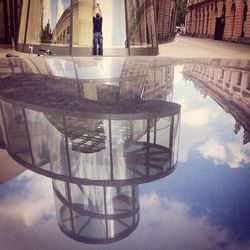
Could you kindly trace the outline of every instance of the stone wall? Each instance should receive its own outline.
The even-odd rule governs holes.
[[[209,0],[188,0],[187,4],[186,25],[186,34],[192,36],[205,37],[210,38],[214,38],[216,31],[216,22],[221,17],[224,24],[224,29],[223,33],[222,40],[225,40],[239,42],[250,43],[250,19],[249,0],[236,0],[233,2],[230,0],[218,0],[217,2]]]

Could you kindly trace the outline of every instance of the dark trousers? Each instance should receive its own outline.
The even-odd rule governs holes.
[[[96,32],[94,33],[93,46],[93,55],[103,55],[103,36],[101,32]],[[98,48],[99,46],[99,50]]]

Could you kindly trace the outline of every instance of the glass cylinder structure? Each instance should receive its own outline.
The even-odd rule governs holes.
[[[78,185],[61,181],[53,180],[53,187],[59,227],[62,231],[64,233],[75,240],[86,243],[100,244],[101,243],[110,243],[125,238],[135,230],[139,222],[139,186],[106,187]]]
[[[173,68],[165,61],[159,58],[155,62],[153,57],[148,58],[140,57],[91,59],[26,57],[22,59],[18,58],[7,59],[3,60],[3,64],[12,66],[10,71],[3,69],[0,73],[1,77],[0,92],[0,142],[12,158],[25,167],[35,172],[52,178],[58,224],[62,232],[76,241],[93,244],[108,243],[120,240],[128,236],[137,228],[140,219],[139,192],[139,185],[159,179],[169,175],[175,170],[177,163],[180,121],[180,105],[172,102],[172,92]]]
[[[53,51],[57,55],[64,55],[87,56],[92,55],[93,45],[93,11],[96,5],[96,0],[43,0],[39,1],[23,0],[17,50],[26,52],[39,53],[40,49]],[[117,55],[158,55],[158,46],[156,26],[155,4],[153,0],[101,0],[98,1],[102,14],[103,22],[102,27],[103,37],[104,55],[112,56]]]

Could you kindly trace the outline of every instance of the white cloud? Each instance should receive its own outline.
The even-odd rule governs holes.
[[[210,109],[208,108],[203,107],[199,108],[193,109],[191,111],[182,113],[182,123],[186,124],[190,126],[203,126],[208,124],[219,116],[220,112],[214,112]]]
[[[243,165],[244,164],[250,164],[250,147],[247,145],[243,146],[238,142],[228,142],[223,144],[223,143],[216,139],[210,139],[198,147],[198,151],[204,158],[213,160],[214,164],[218,165],[222,164],[226,164],[227,165],[231,168],[237,168]]]
[[[16,179],[20,182],[19,183],[23,181],[25,186],[22,192],[14,194],[8,195],[0,201],[0,212],[1,216],[9,217],[10,218],[21,219],[27,227],[31,227],[35,224],[39,222],[43,216],[55,214],[55,208],[54,203],[53,192],[51,183],[51,179],[35,174],[30,171],[26,171]],[[13,185],[12,183],[12,188],[14,188]]]
[[[207,159],[210,157],[214,159],[215,163],[218,164],[223,163],[226,159],[226,150],[223,144],[222,146],[217,140],[213,139],[210,139],[208,140],[198,148],[198,151]]]
[[[221,249],[220,245],[225,243],[228,247],[228,249],[237,249],[238,243],[232,236],[231,230],[226,228],[223,229],[210,225],[208,217],[204,216],[196,217],[191,215],[189,206],[182,202],[165,197],[161,197],[155,193],[146,194],[141,197],[141,221],[138,229],[131,238],[132,243],[134,239],[141,239],[135,242],[135,249],[145,249],[145,245],[150,249],[170,249],[174,250],[183,249]],[[248,245],[241,245],[242,249],[247,249]]]

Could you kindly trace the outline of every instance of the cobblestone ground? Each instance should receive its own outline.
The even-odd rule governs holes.
[[[219,58],[240,59],[250,59],[250,45],[246,44],[235,43],[222,41],[217,41],[212,39],[196,38],[185,36],[177,35],[174,42],[163,44],[159,46],[160,56],[176,57],[181,58],[179,57],[196,58]]]

